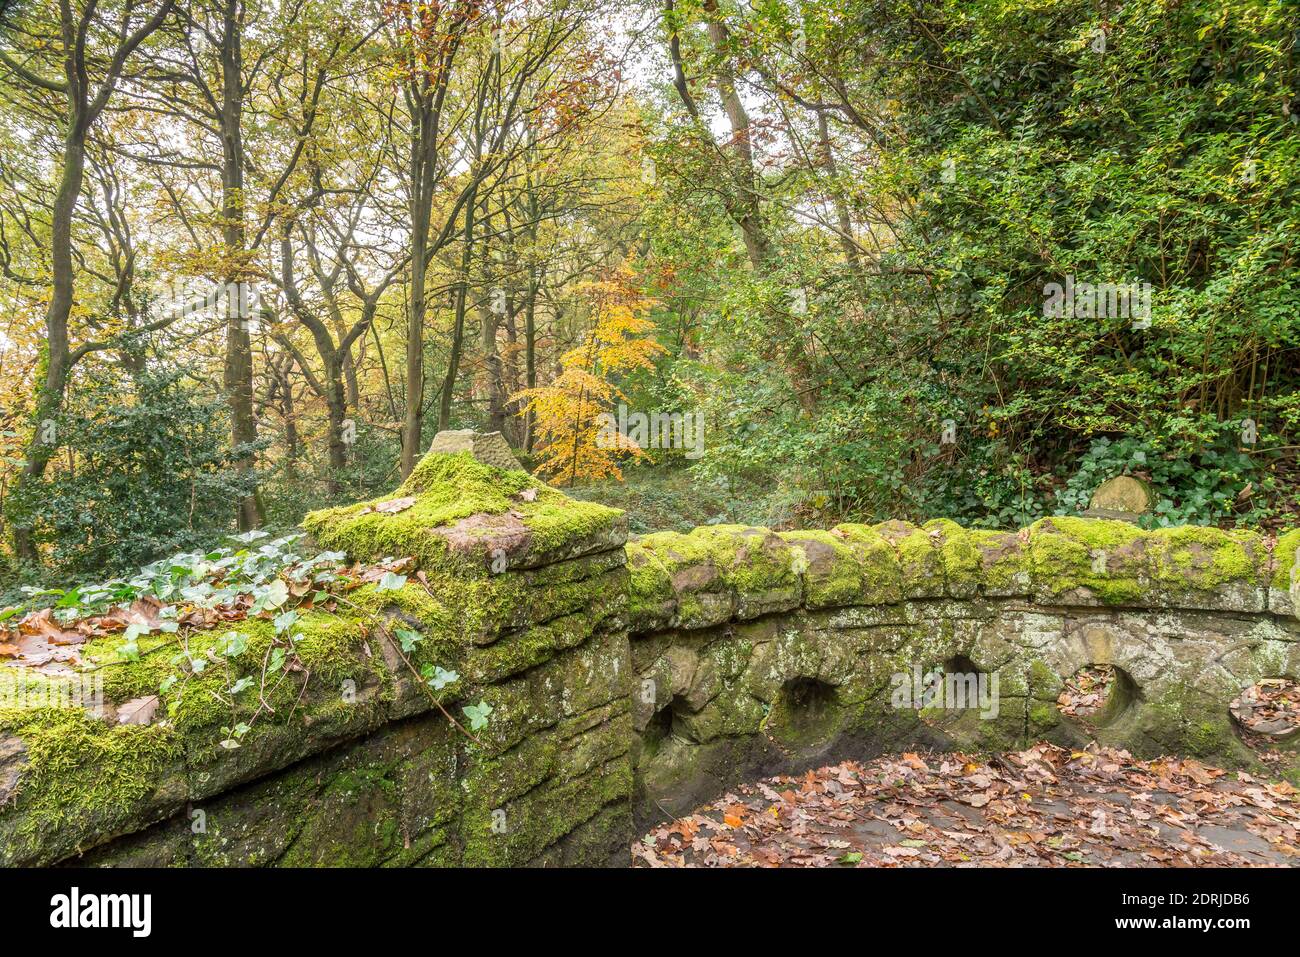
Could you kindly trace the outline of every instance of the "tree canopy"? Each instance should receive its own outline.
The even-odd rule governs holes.
[[[14,0],[0,14],[0,562],[6,584],[133,566],[229,532],[294,524],[308,508],[374,494],[407,475],[439,428],[501,430],[526,463],[570,484],[621,477],[620,460],[665,475],[689,467],[688,496],[750,496],[728,516],[779,524],[942,516],[1000,528],[1083,509],[1099,481],[1126,472],[1150,481],[1158,496],[1151,523],[1276,525],[1298,508],[1300,306],[1294,237],[1300,233],[1300,7],[1280,0],[774,0],[65,0]],[[637,411],[699,415],[705,451],[596,444],[596,419],[620,402]]]

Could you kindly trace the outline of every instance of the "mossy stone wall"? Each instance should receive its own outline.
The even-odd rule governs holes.
[[[1154,531],[1097,519],[1048,519],[1020,532],[970,531],[946,521],[776,533],[760,528],[717,526],[628,540],[618,511],[571,500],[522,472],[501,470],[468,452],[430,453],[393,497],[312,514],[303,524],[319,543],[362,561],[412,555],[417,570],[400,589],[357,589],[347,611],[303,615],[300,654],[308,676],[276,698],[236,750],[219,745],[235,719],[215,674],[160,693],[158,715],[145,726],[113,723],[113,705],[166,686],[173,650],[166,636],[141,643],[141,656],[108,667],[109,720],[76,709],[0,710],[0,864],[220,865],[570,865],[623,860],[638,823],[688,809],[746,777],[904,747],[995,749],[1045,739],[1074,744],[1091,734],[1141,754],[1175,751],[1246,767],[1257,763],[1229,717],[1227,704],[1245,682],[1300,673],[1298,531],[1277,537],[1195,528]],[[897,677],[936,668],[997,676],[997,709],[903,708],[895,698]],[[1061,715],[1055,703],[1065,678],[1090,664],[1114,664],[1124,675],[1124,698],[1094,730]],[[491,708],[488,726],[467,736],[448,722],[470,702]],[[269,647],[268,623],[254,619],[237,625],[255,659]],[[414,672],[434,663],[459,679],[433,695]],[[381,632],[400,626],[423,636],[406,661]],[[196,633],[187,640],[199,654],[218,636]],[[6,668],[0,680],[48,680]],[[375,508],[394,499],[413,500],[396,510]]]
[[[106,715],[56,708],[0,710],[0,864],[92,863],[97,864],[262,865],[603,863],[627,843],[631,825],[631,675],[626,614],[625,523],[617,510],[572,501],[521,472],[506,471],[460,452],[429,454],[392,497],[310,515],[304,524],[319,544],[364,562],[402,555],[418,559],[400,588],[357,588],[334,613],[308,612],[295,624],[302,675],[270,699],[271,713],[227,692],[233,678],[217,665],[173,683],[174,636],[142,640],[139,659],[109,661]],[[115,705],[151,692],[161,699],[153,720],[140,726],[115,723]],[[272,636],[269,621],[251,618],[234,626],[247,640],[247,665],[263,660]],[[433,692],[418,673],[429,664],[459,675],[452,684]],[[222,747],[229,726],[255,712],[258,717],[237,748]],[[469,725],[463,707],[491,709],[486,728],[461,732],[446,717]],[[217,631],[186,636],[191,655],[202,655],[220,639]],[[404,656],[391,634],[398,628],[419,634],[419,643]],[[398,498],[402,507],[375,508]]]
[[[966,530],[949,521],[840,526],[828,531],[782,532],[728,525],[649,535],[628,543],[632,656],[638,691],[634,706],[638,820],[682,811],[755,774],[797,771],[838,757],[917,747],[981,750],[1019,747],[1039,739],[1079,746],[1091,737],[1145,755],[1184,753],[1234,766],[1259,767],[1258,755],[1243,742],[1228,707],[1243,686],[1263,678],[1300,676],[1296,532],[1273,539],[1251,532],[1196,527],[1146,531],[1125,522],[1088,518],[1051,518],[1018,532]],[[983,677],[996,692],[996,709],[923,707],[893,694],[904,678],[934,670]],[[1089,726],[1062,714],[1056,704],[1066,679],[1090,664],[1121,669],[1116,704]],[[1282,773],[1300,778],[1295,741],[1282,741]]]

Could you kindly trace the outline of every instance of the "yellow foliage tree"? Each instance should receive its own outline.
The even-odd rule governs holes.
[[[549,384],[518,392],[514,398],[521,401],[519,415],[533,414],[541,455],[537,470],[551,477],[562,477],[570,487],[579,479],[623,478],[618,465],[619,459],[646,457],[643,449],[607,424],[615,400],[627,399],[610,377],[640,368],[651,369],[653,356],[666,350],[650,336],[656,326],[645,316],[654,303],[635,288],[633,272],[626,266],[611,271],[605,278],[580,287],[591,305],[593,324],[582,343],[560,357],[561,373]]]

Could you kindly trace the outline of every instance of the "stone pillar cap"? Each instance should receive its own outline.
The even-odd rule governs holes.
[[[469,452],[478,462],[501,469],[512,471],[525,471],[501,432],[482,433],[472,429],[439,431],[433,439],[428,451],[432,453],[450,453]]]

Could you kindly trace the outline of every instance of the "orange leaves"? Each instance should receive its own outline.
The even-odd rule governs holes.
[[[541,449],[540,472],[571,484],[580,479],[622,478],[618,460],[645,456],[641,448],[610,425],[612,403],[624,397],[610,378],[612,374],[653,367],[653,357],[665,350],[651,336],[656,326],[644,316],[654,302],[642,296],[636,288],[632,270],[623,266],[604,279],[581,287],[591,306],[594,324],[581,344],[561,356],[561,373],[549,384],[517,393],[512,400],[521,401],[520,414],[532,414]]]

